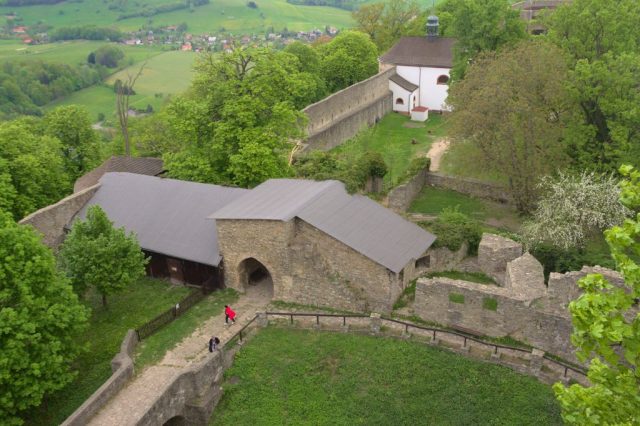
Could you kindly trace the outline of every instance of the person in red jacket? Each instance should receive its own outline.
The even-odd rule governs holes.
[[[229,305],[225,305],[225,324],[228,324],[230,319],[234,324],[235,322],[235,318],[236,314],[231,308]]]

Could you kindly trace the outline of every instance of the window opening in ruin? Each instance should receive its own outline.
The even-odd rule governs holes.
[[[415,264],[415,268],[418,269],[429,268],[430,266],[430,255],[426,255],[416,260]]]
[[[449,76],[445,75],[440,75],[437,79],[437,84],[448,84],[449,80]]]
[[[397,98],[396,100],[396,104],[400,105],[404,105],[404,100],[401,98]]]

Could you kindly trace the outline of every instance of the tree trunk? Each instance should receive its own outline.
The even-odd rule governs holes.
[[[102,294],[102,303],[103,307],[107,308],[107,301],[106,294]]]

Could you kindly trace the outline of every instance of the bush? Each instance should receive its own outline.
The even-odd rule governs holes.
[[[445,208],[440,214],[437,219],[431,222],[423,222],[419,224],[437,236],[434,247],[445,247],[453,251],[459,250],[463,243],[467,242],[468,246],[467,255],[476,255],[482,234],[482,230],[479,223],[465,214],[460,212],[458,206],[454,208]]]
[[[408,168],[405,173],[398,182],[398,184],[402,184],[402,183],[406,182],[412,178],[422,170],[425,169],[429,170],[430,166],[430,158],[426,157],[417,157],[412,159]]]
[[[531,254],[543,265],[544,269],[545,280],[548,280],[549,274],[552,272],[566,273],[564,272],[579,270],[585,265],[592,266],[597,265],[613,269],[615,269],[615,264],[607,251],[589,251],[585,249],[572,248],[567,250],[548,244],[540,244],[531,249]]]

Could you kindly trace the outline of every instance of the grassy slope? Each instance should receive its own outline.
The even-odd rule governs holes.
[[[189,87],[193,75],[192,66],[197,54],[190,52],[170,51],[151,57],[147,62],[142,74],[135,85],[136,95],[131,97],[130,106],[134,108],[143,109],[150,104],[157,110],[166,99],[167,95],[181,93]],[[78,104],[87,108],[92,119],[96,121],[98,113],[104,113],[107,119],[115,114],[115,95],[111,86],[117,78],[126,78],[127,73],[135,74],[140,66],[139,62],[113,75],[106,80],[106,85],[97,85],[78,91],[63,99],[48,104],[44,109],[49,109],[62,105]],[[155,97],[156,93],[161,93],[163,97]]]
[[[395,113],[391,113],[386,116],[373,128],[363,131],[354,139],[334,149],[334,151],[348,155],[357,155],[369,151],[381,152],[389,170],[385,178],[385,186],[389,186],[403,176],[407,169],[412,158],[426,154],[434,140],[443,135],[446,129],[442,116],[433,114],[425,124],[412,122],[408,117]],[[417,144],[412,144],[411,139],[416,139]],[[418,126],[416,127],[405,127],[405,125]]]
[[[266,328],[239,352],[231,369],[226,372],[225,377],[239,379],[238,384],[224,383],[225,392],[212,420],[212,425],[225,424],[241,425],[270,424],[321,425],[325,424],[356,425],[442,424],[446,425],[479,424],[546,424],[561,424],[558,407],[550,387],[503,367],[471,360],[440,349],[406,341],[348,334]]]
[[[105,310],[101,305],[101,298],[96,292],[87,298],[86,303],[93,311],[89,328],[77,339],[87,345],[87,352],[78,359],[74,366],[80,373],[74,382],[50,398],[40,407],[32,412],[27,420],[28,425],[44,425],[59,424],[89,397],[111,374],[110,361],[118,351],[127,330],[143,324],[169,308],[189,293],[187,287],[173,287],[162,281],[144,278],[121,293],[108,298],[109,307]]]

